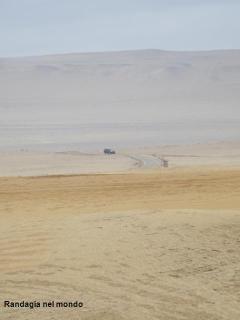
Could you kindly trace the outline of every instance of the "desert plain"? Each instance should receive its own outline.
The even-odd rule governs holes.
[[[240,136],[239,90],[240,50],[230,50],[203,52],[171,52],[156,50],[139,50],[122,52],[56,55],[50,56],[0,59],[0,310],[0,320],[229,320],[240,320]],[[4,301],[21,302],[82,301],[83,308],[18,308],[4,307]],[[104,147],[116,148],[116,155],[103,155]],[[161,158],[169,161],[168,169],[161,166]]]
[[[0,181],[0,205],[1,223],[0,227],[1,319],[84,319],[104,320],[139,319],[215,319],[239,319],[240,311],[240,245],[240,180],[238,143],[219,143],[207,145],[176,146],[154,149],[135,151],[131,162],[125,161],[125,167],[111,167],[110,162],[121,164],[124,156],[100,156],[102,171],[95,165],[95,172],[80,172],[85,162],[80,166],[79,173],[63,174],[64,166],[57,175],[45,170],[45,175],[38,176],[20,172],[18,176],[1,176]],[[3,308],[3,300],[18,301],[83,301],[84,308],[34,308]],[[168,154],[169,168],[161,168],[152,158],[164,153]]]

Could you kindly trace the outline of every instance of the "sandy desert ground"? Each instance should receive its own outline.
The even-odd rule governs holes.
[[[240,315],[240,174],[239,165],[218,161],[219,157],[215,157],[215,165],[207,163],[191,165],[176,165],[164,170],[160,168],[140,168],[123,173],[64,175],[33,177],[0,177],[0,184],[0,262],[1,275],[0,282],[0,300],[28,300],[83,301],[84,305],[83,309],[50,309],[20,310],[1,308],[1,320],[13,319],[26,320],[31,319],[112,320],[181,319],[238,320]],[[187,154],[189,147],[181,152]],[[202,147],[202,154],[207,150]]]
[[[0,119],[0,125],[31,124],[31,125],[46,124],[127,123],[140,123],[145,122],[152,123],[165,122],[171,120],[195,122],[195,129],[204,121],[213,121],[225,125],[229,120],[240,121],[239,102],[240,96],[239,90],[240,76],[240,50],[226,50],[190,52],[176,52],[156,50],[138,50],[134,51],[66,54],[34,57],[0,59],[0,112],[4,114]],[[218,138],[221,139],[221,129],[218,129]]]
[[[141,50],[120,52],[54,55],[50,56],[0,59],[0,304],[0,320],[217,320],[240,320],[240,176],[239,110],[240,50],[231,50],[200,52],[172,52],[156,50]],[[18,301],[83,301],[83,309],[11,309],[3,307],[3,300]],[[102,149],[109,146],[117,149],[117,154],[109,157],[102,154]],[[160,168],[161,158],[169,159],[169,168]]]
[[[161,165],[161,159],[165,159],[169,161],[170,168],[207,166],[208,167],[239,167],[240,159],[240,142],[236,141],[234,142],[228,142],[208,143],[181,145],[168,145],[160,147],[128,148],[117,150],[117,155],[105,155],[101,152],[85,153],[77,151],[54,152],[52,151],[0,151],[0,176],[27,176],[50,175],[75,174],[129,172],[139,169],[160,169]]]

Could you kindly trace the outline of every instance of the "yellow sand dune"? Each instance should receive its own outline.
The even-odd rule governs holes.
[[[0,279],[1,319],[16,319],[20,320],[33,319],[72,319],[116,320],[127,319],[164,319],[217,319],[238,320],[240,313],[239,301],[240,267],[239,255],[240,213],[240,170],[236,167],[220,168],[197,167],[162,170],[146,171],[122,174],[55,176],[18,178],[14,177],[0,178],[0,265],[1,275]],[[3,308],[3,300],[22,301],[83,301],[84,307],[80,309],[19,309]]]

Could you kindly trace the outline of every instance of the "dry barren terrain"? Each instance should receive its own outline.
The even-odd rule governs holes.
[[[208,135],[212,138],[217,124],[221,123],[216,138],[221,139],[227,122],[233,120],[239,123],[240,117],[238,102],[240,98],[239,88],[240,80],[240,50],[228,50],[189,52],[179,52],[155,50],[138,50],[136,51],[68,54],[33,57],[0,59],[0,112],[5,115],[0,120],[0,125],[52,124],[83,124],[96,123],[100,124],[133,123],[153,123],[166,122],[170,125],[174,120],[184,123],[183,129],[194,122],[193,131],[200,127],[202,123],[214,121],[215,125]],[[62,130],[61,139],[65,141],[65,131]],[[201,137],[205,135],[205,130],[200,130]],[[48,135],[47,141],[52,140],[52,135]],[[41,129],[38,129],[37,139]]]
[[[240,319],[240,147],[239,139],[240,50],[196,52],[172,52],[156,50],[139,50],[135,51],[54,55],[50,56],[0,59],[0,295],[0,320],[236,320]],[[4,308],[4,300],[16,302],[83,301],[83,308]],[[111,156],[103,154],[103,149],[108,147],[117,151]],[[169,168],[161,168],[162,159],[169,160]]]
[[[162,319],[207,319],[214,320],[224,319],[238,320],[240,313],[240,262],[239,258],[240,208],[240,172],[238,168],[197,167],[146,171],[122,174],[79,175],[63,176],[8,178],[0,177],[0,248],[1,272],[0,285],[1,307],[1,320],[16,319],[22,320],[33,319],[84,319],[104,320],[137,319],[145,320]],[[1,305],[4,300],[23,301],[52,301],[83,301],[84,305],[83,309],[6,309]]]

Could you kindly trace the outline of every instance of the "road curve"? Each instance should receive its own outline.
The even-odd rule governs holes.
[[[140,155],[126,155],[130,158],[136,161],[136,165],[140,168],[148,169],[152,168],[156,168],[161,167],[161,159],[154,155],[138,154]]]

